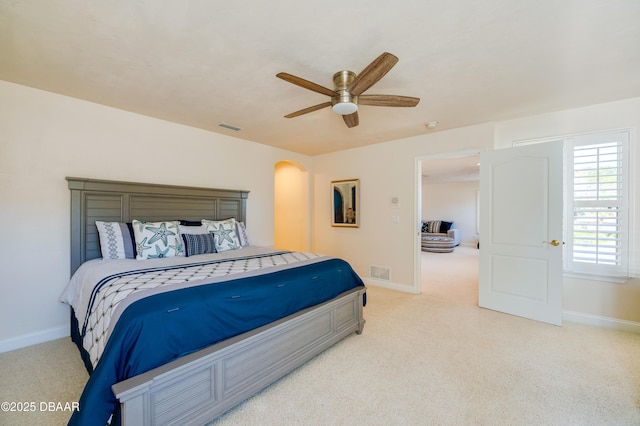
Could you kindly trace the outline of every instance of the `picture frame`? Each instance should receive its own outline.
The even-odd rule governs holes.
[[[359,184],[359,179],[350,179],[346,180],[331,181],[331,226],[336,227],[359,227],[360,219]]]

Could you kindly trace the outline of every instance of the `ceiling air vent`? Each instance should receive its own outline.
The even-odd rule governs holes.
[[[218,126],[224,128],[234,131],[238,131],[243,130],[240,128],[227,123],[222,122],[218,124]]]

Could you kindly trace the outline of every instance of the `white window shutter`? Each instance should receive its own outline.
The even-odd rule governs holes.
[[[578,136],[569,141],[571,157],[567,162],[569,185],[568,208],[568,269],[573,272],[619,277],[628,275],[628,154],[629,132],[614,132],[609,133]]]

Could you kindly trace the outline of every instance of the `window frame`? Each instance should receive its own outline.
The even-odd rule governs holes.
[[[630,185],[630,131],[621,130],[577,135],[564,139],[565,159],[565,199],[564,230],[566,244],[564,248],[564,269],[566,273],[624,281],[629,277],[630,219],[629,209],[631,198]],[[582,149],[589,147],[595,148],[606,144],[616,144],[619,148],[619,164],[618,197],[614,200],[582,200],[576,199],[574,191],[575,175],[575,147]],[[617,263],[611,264],[604,262],[584,262],[575,260],[574,254],[575,240],[575,228],[574,213],[576,208],[593,209],[604,209],[605,207],[617,208],[617,248],[615,252]]]

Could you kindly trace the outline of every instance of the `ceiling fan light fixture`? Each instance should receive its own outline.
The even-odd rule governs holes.
[[[332,107],[333,111],[341,115],[347,115],[355,113],[358,109],[358,105],[355,103],[351,101],[348,101],[344,102],[339,102],[335,103]]]
[[[341,115],[349,115],[355,113],[358,109],[357,96],[353,96],[348,92],[348,88],[354,79],[356,75],[353,71],[343,70],[334,74],[333,79],[336,92],[337,92],[337,96],[332,97],[332,107],[333,111]]]

